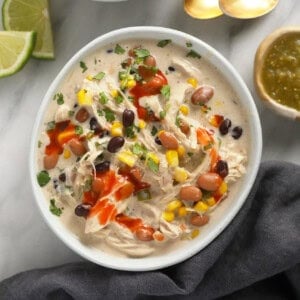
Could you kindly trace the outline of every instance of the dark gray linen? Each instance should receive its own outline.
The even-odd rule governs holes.
[[[0,299],[135,299],[213,299],[222,297],[224,299],[300,299],[300,166],[282,162],[266,162],[261,165],[256,181],[248,198],[241,210],[228,227],[208,246],[196,255],[184,262],[164,270],[137,273],[111,270],[86,262],[69,264],[47,269],[39,269],[21,273],[5,280],[0,285]]]

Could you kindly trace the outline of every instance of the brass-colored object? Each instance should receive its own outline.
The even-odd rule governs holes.
[[[223,14],[219,7],[219,0],[185,0],[184,3],[184,8],[186,12],[187,13],[194,18],[201,19],[208,19],[215,18]]]
[[[249,19],[259,17],[268,13],[272,11],[277,5],[280,0],[219,0],[219,4],[220,8],[223,12],[225,14],[231,17],[242,19]]]

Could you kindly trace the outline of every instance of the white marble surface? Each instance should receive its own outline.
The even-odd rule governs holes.
[[[21,72],[14,76],[0,80],[0,185],[0,280],[24,270],[52,266],[81,259],[64,245],[48,228],[41,216],[35,204],[29,180],[28,161],[31,131],[38,108],[48,87],[58,72],[73,54],[88,42],[100,35],[114,29],[128,26],[143,25],[155,25],[175,28],[197,36],[217,49],[236,67],[252,92],[261,117],[264,141],[263,160],[284,160],[300,164],[300,124],[277,116],[262,105],[253,88],[252,76],[254,55],[258,45],[265,36],[274,30],[285,25],[300,25],[300,0],[281,0],[278,7],[270,14],[257,20],[235,20],[225,16],[214,20],[202,21],[193,19],[184,13],[181,0],[131,0],[127,2],[111,3],[94,2],[87,0],[50,0],[55,39],[56,61],[40,61],[32,59]]]

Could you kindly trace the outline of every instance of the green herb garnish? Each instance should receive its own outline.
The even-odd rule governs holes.
[[[147,49],[137,48],[138,49],[134,49],[134,53],[137,58],[145,58],[149,56],[150,54],[150,53]]]
[[[145,190],[141,190],[137,192],[137,197],[139,201],[142,201],[151,199],[151,194],[149,190],[147,189],[143,189]]]
[[[181,122],[179,115],[179,113],[177,113],[175,121],[175,125],[178,127],[180,127],[180,120]]]
[[[105,74],[104,72],[99,72],[98,74],[93,77],[93,79],[100,80],[102,80],[104,78]]]
[[[190,50],[187,54],[186,56],[189,57],[196,58],[200,59],[201,57],[201,55],[195,51],[194,50]]]
[[[133,138],[137,135],[136,134],[134,130],[135,129],[134,125],[130,126],[129,126],[125,128],[125,136],[129,138]]]
[[[75,133],[78,135],[82,135],[83,134],[83,130],[82,126],[78,125],[76,125],[75,128]]]
[[[75,114],[75,111],[71,110],[69,111],[68,112],[68,116],[71,117]]]
[[[159,41],[157,44],[157,46],[162,48],[166,46],[172,42],[172,40],[170,39],[166,39]]]
[[[55,203],[55,200],[54,199],[50,199],[50,204],[49,209],[52,214],[57,216],[59,217],[62,213],[62,209],[57,207]]]
[[[160,93],[166,98],[164,99],[169,100],[170,96],[170,87],[169,85],[165,85],[161,88]]]
[[[153,126],[151,131],[151,135],[154,136],[156,135],[158,131],[156,127],[154,126]]]
[[[135,143],[132,148],[132,150],[133,154],[137,155],[141,159],[145,159],[148,151],[147,150],[145,146],[143,144]]]
[[[114,51],[116,54],[124,54],[125,53],[125,49],[123,48],[118,44],[116,44]]]
[[[121,104],[124,100],[124,99],[122,95],[118,94],[115,98],[115,100],[117,104]]]
[[[106,121],[109,122],[113,122],[115,120],[115,116],[113,111],[108,108],[104,108],[103,111],[105,115]]]
[[[58,105],[60,105],[64,104],[64,97],[62,93],[58,93],[54,95],[53,100],[56,100]]]
[[[187,152],[187,154],[190,158],[191,157],[195,154],[191,152]]]
[[[87,71],[88,68],[87,67],[85,63],[86,62],[80,61],[80,67],[82,68],[82,72],[83,74],[86,70]]]
[[[204,146],[203,149],[205,151],[206,151],[212,148],[213,144],[211,141],[210,143]]]
[[[105,105],[108,101],[109,100],[105,93],[104,92],[100,92],[99,97],[99,102],[103,105]]]
[[[50,121],[52,122],[48,122],[47,125],[47,131],[52,130],[54,129],[56,124],[55,125],[55,121]]]
[[[147,165],[152,172],[157,173],[159,172],[159,164],[155,162],[152,158],[148,158],[147,161]]]
[[[39,149],[42,145],[42,142],[40,141],[38,141],[38,147]]]
[[[166,111],[164,110],[159,113],[160,119],[164,119],[166,116]]]
[[[193,46],[191,42],[186,42],[186,46],[189,48]]]
[[[83,188],[85,192],[88,191],[90,191],[92,186],[92,180],[93,182],[92,178],[87,179],[84,183],[84,187]]]
[[[48,171],[44,170],[42,171],[37,174],[37,178],[38,184],[42,187],[46,185],[47,185],[51,178],[50,177]]]

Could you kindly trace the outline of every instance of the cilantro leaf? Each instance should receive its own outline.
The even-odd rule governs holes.
[[[78,136],[79,135],[83,134],[83,129],[80,125],[76,125],[75,128],[75,132]]]
[[[186,42],[186,46],[189,48],[193,46],[191,42]]]
[[[166,116],[166,111],[164,110],[159,113],[160,119],[164,119]]]
[[[141,159],[145,159],[147,152],[148,152],[146,148],[143,144],[135,143],[132,148],[132,150],[133,154],[134,154],[141,158]]]
[[[134,138],[136,135],[134,130],[134,126],[133,125],[131,126],[125,127],[125,133],[126,137],[130,138]]]
[[[56,100],[58,105],[60,105],[64,104],[64,97],[62,93],[58,93],[54,95],[53,100]]]
[[[105,74],[104,72],[99,72],[98,74],[93,77],[93,79],[100,80],[104,78]]]
[[[124,100],[124,99],[122,95],[118,94],[115,98],[115,100],[117,104],[121,104]]]
[[[172,42],[172,40],[170,39],[166,39],[159,41],[157,44],[157,46],[162,48],[166,46]]]
[[[104,108],[103,111],[105,115],[106,121],[109,122],[113,122],[115,120],[115,116],[113,111],[108,108]]]
[[[125,53],[125,49],[123,48],[118,44],[116,44],[114,51],[116,54],[124,54]]]
[[[55,200],[54,199],[50,199],[50,204],[49,209],[51,213],[59,217],[62,213],[62,209],[57,207],[55,203]]]
[[[153,126],[151,131],[151,135],[154,136],[156,135],[158,131],[156,127],[154,126]]]
[[[38,147],[39,149],[42,145],[42,142],[40,141],[38,141]]]
[[[152,158],[148,158],[147,163],[147,165],[152,172],[157,173],[159,172],[159,164],[155,162]]]
[[[187,54],[186,56],[189,57],[196,58],[200,59],[201,57],[201,55],[195,51],[194,50],[190,50]]]
[[[150,53],[147,49],[137,48],[138,49],[134,49],[134,53],[137,58],[145,58],[149,56],[150,54]]]
[[[82,72],[83,74],[86,70],[87,71],[88,68],[87,67],[85,63],[86,62],[80,61],[80,67],[82,68]]]
[[[104,92],[100,92],[99,96],[100,98],[99,97],[99,102],[103,105],[105,105],[108,101],[109,100],[105,93]]]
[[[54,129],[56,125],[55,121],[50,121],[52,122],[48,122],[47,125],[47,131],[52,130]]]
[[[170,91],[171,93],[170,87],[169,85],[165,85],[161,88],[160,92],[168,101],[170,97]]]
[[[37,178],[38,184],[42,187],[46,185],[47,185],[51,178],[50,177],[48,171],[44,170],[42,171],[37,174]]]
[[[75,111],[71,110],[68,111],[68,116],[71,117],[75,114]]]

